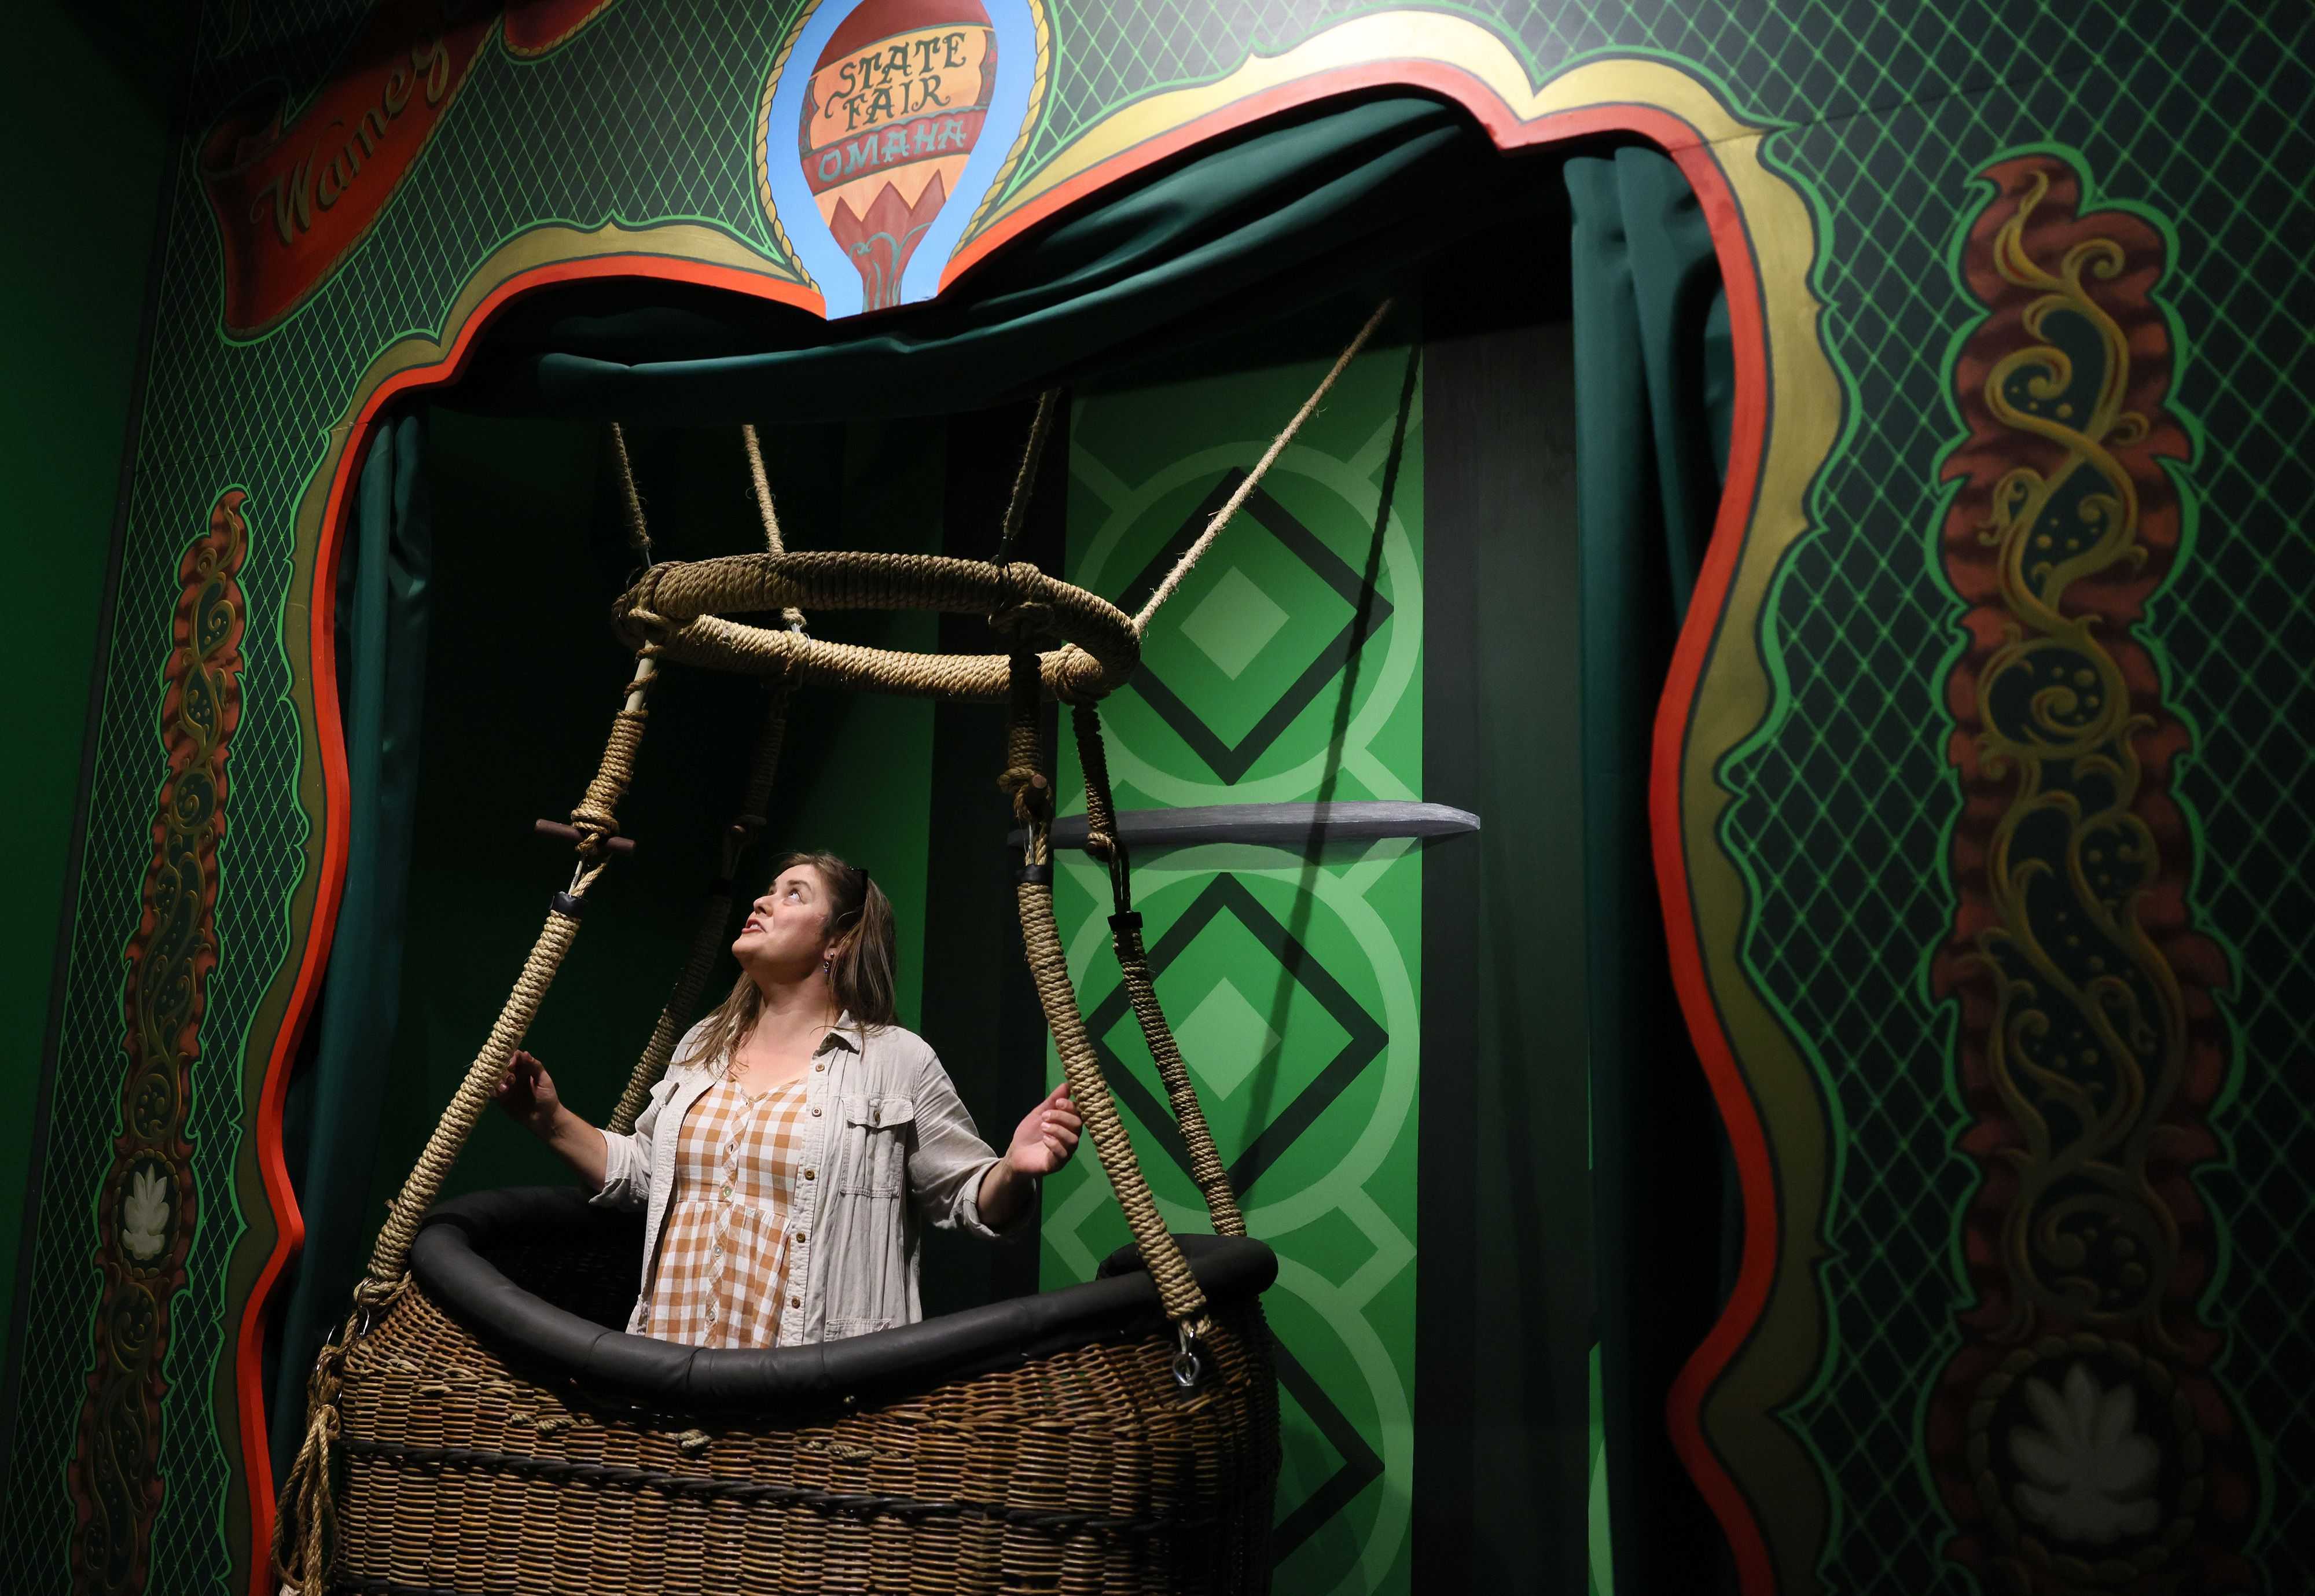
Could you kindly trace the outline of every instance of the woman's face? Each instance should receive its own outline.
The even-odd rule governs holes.
[[[829,895],[819,870],[808,864],[787,868],[753,904],[732,951],[742,967],[754,973],[788,980],[802,979],[819,966],[829,951]]]

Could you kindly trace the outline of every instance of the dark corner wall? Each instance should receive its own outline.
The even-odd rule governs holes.
[[[11,1106],[0,1118],[0,1326],[11,1317],[51,1000],[53,957],[65,894],[103,596],[133,396],[165,145],[170,54],[146,23],[121,28],[111,4],[68,6],[56,0],[11,6],[14,137],[0,158],[0,208],[11,219],[9,244],[0,251],[0,297],[11,324],[0,382],[0,475],[9,493],[10,759],[13,765],[7,909],[0,931],[0,1091]]]

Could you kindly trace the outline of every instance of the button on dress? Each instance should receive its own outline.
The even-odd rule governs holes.
[[[804,1147],[808,1092],[803,1078],[753,1095],[726,1077],[711,1087],[684,1117],[678,1147],[676,1182],[652,1285],[636,1317],[639,1332],[667,1341],[714,1348],[764,1348],[776,1343],[785,1297],[802,1290],[808,1240],[790,1225]]]

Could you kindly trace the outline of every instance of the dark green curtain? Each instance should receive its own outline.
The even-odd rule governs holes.
[[[1585,883],[1598,1306],[1610,1537],[1617,1588],[1627,1595],[1708,1591],[1725,1553],[1707,1511],[1672,1452],[1663,1405],[1670,1385],[1725,1298],[1726,1149],[1673,993],[1651,853],[1648,796],[1654,716],[1717,507],[1734,389],[1725,296],[1703,211],[1672,161],[1651,149],[1628,148],[1566,163],[1573,228]]]
[[[362,1268],[376,1134],[389,1083],[387,1062],[395,1027],[424,687],[431,535],[422,464],[424,423],[415,415],[381,423],[362,466],[354,520],[340,567],[336,628],[340,703],[348,765],[349,846],[345,881],[316,1032],[292,1085],[285,1113],[284,1150],[306,1231],[276,1347],[271,1444],[277,1480],[295,1450],[305,1412],[305,1379],[324,1341],[343,1317]]]
[[[1266,325],[1331,292],[1378,297],[1405,279],[1408,265],[1536,200],[1547,173],[1507,182],[1507,163],[1459,109],[1404,95],[1329,108],[1217,145],[1002,252],[933,305],[829,324],[795,309],[661,284],[586,285],[544,292],[509,311],[457,391],[457,404],[511,413],[696,424],[943,413],[976,409],[1090,372],[1116,377],[1136,362]]]

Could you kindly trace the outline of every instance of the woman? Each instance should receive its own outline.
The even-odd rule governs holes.
[[[790,1345],[860,1334],[919,1320],[918,1235],[913,1208],[933,1224],[996,1237],[1030,1210],[1036,1183],[1071,1157],[1081,1129],[1065,1083],[1028,1113],[1001,1157],[981,1140],[932,1049],[894,1022],[895,933],[890,902],[864,872],[824,853],[786,856],[732,947],[743,974],[720,1009],[687,1032],[629,1136],[601,1131],[564,1105],[543,1064],[524,1051],[515,1053],[497,1099],[596,1189],[595,1203],[646,1210],[641,1289],[628,1330],[709,1348]]]

